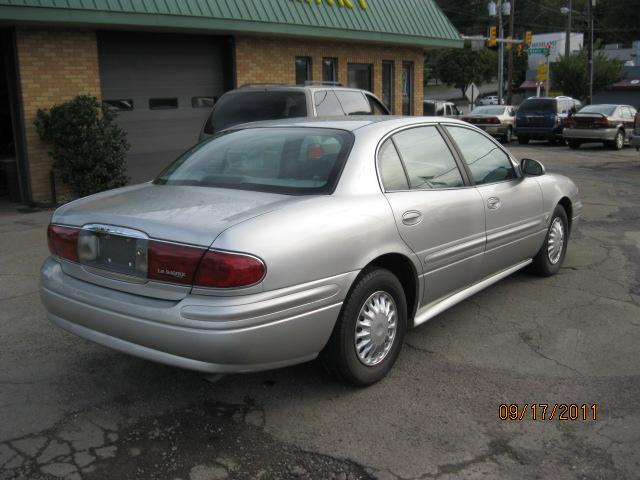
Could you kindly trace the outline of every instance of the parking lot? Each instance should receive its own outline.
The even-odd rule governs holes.
[[[86,342],[47,323],[38,295],[38,270],[47,253],[45,230],[51,211],[19,211],[5,206],[0,212],[0,478],[141,478],[207,480],[231,478],[404,479],[473,479],[477,478],[638,479],[640,459],[640,154],[629,147],[619,152],[588,145],[576,151],[533,141],[529,146],[510,145],[517,157],[539,159],[549,171],[567,174],[578,183],[584,203],[584,216],[572,235],[564,267],[556,277],[538,278],[519,272],[408,333],[399,361],[385,380],[363,391],[338,385],[315,363],[260,374],[227,376],[211,383],[195,373],[147,362]],[[587,404],[589,419],[565,420],[533,418],[530,408],[520,420],[500,420],[502,403],[523,407],[533,404]]]

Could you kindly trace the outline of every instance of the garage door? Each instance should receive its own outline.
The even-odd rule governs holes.
[[[132,183],[149,180],[158,174],[164,167],[197,141],[200,129],[210,111],[212,98],[218,97],[224,92],[225,80],[230,75],[225,70],[226,38],[208,36],[153,33],[115,32],[99,32],[98,37],[99,61],[103,102],[118,110],[118,122],[127,132],[130,145],[127,168]]]

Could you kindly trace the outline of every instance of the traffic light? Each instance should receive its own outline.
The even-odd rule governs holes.
[[[497,27],[495,26],[491,26],[489,31],[489,35],[488,46],[491,47],[495,47],[497,44],[496,37],[497,39]]]
[[[525,34],[525,37],[524,42],[527,47],[530,47],[532,42],[532,33],[531,31],[527,31]]]

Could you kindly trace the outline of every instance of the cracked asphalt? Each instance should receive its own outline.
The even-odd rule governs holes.
[[[571,239],[564,267],[557,276],[543,279],[517,273],[408,333],[400,359],[387,379],[362,391],[337,384],[315,363],[260,374],[227,376],[211,384],[195,373],[162,366],[114,352],[73,336],[47,323],[37,292],[39,266],[47,255],[45,231],[50,211],[19,212],[12,206],[0,206],[0,479],[157,479],[208,480],[235,479],[547,479],[638,479],[640,472],[640,154],[629,148],[619,152],[588,146],[576,151],[534,142],[529,147],[511,146],[516,156],[540,159],[550,171],[567,174],[578,183],[584,202],[584,216]],[[499,420],[499,404],[566,403],[597,405],[597,421],[531,420],[530,412],[522,421]]]

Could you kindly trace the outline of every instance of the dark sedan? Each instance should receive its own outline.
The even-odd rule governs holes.
[[[586,106],[569,118],[563,133],[564,138],[572,149],[578,149],[582,143],[601,142],[605,145],[616,150],[622,149],[626,143],[630,142],[634,127],[634,118],[637,109],[628,105],[596,104]]]

